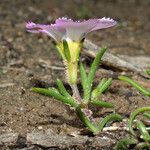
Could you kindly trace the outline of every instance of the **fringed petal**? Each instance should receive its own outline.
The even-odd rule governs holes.
[[[59,27],[54,24],[48,25],[36,24],[32,22],[28,22],[27,24],[26,22],[26,28],[28,32],[37,33],[45,33],[50,36],[55,40],[58,42],[60,42],[62,39],[65,33],[65,30],[61,27]]]
[[[116,25],[118,23],[114,20],[109,18],[104,18],[106,17],[99,19],[98,18],[98,23],[96,25],[92,30],[93,31],[106,28],[112,27]]]
[[[69,18],[61,17],[63,18],[58,18],[55,22],[55,24],[47,25],[36,24],[32,22],[28,22],[26,25],[27,30],[28,32],[37,33],[42,32],[47,34],[53,38],[58,42],[62,42],[63,39],[72,41],[79,42],[84,38],[85,38],[86,34],[93,31],[105,28],[108,28],[116,25],[118,23],[112,19],[108,18],[95,19],[91,19],[83,21],[74,21],[71,19],[67,19]]]
[[[73,22],[73,20],[71,19],[66,18],[68,17],[64,17],[56,19],[55,23],[58,25],[62,23],[69,22]]]

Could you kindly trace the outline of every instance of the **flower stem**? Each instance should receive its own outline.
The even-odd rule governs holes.
[[[64,60],[64,63],[66,67],[66,74],[67,80],[69,84],[76,84],[77,80],[77,76],[78,66],[78,62],[77,61],[75,62],[65,62]]]
[[[99,131],[98,127],[93,123],[89,120],[89,118],[85,116],[80,107],[77,107],[76,110],[77,114],[84,125],[91,131],[95,134],[97,134]]]
[[[78,88],[76,84],[72,84],[69,86],[71,86],[73,94],[73,97],[76,99],[77,103],[80,103],[78,104],[82,103],[82,99],[79,92]]]

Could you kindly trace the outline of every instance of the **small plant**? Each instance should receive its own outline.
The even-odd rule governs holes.
[[[150,137],[149,130],[150,130],[149,126],[146,126],[144,122],[145,121],[142,121],[138,119],[135,120],[135,119],[141,112],[143,115],[144,119],[147,118],[145,119],[150,119],[150,107],[141,107],[143,108],[139,108],[135,110],[135,111],[131,113],[128,124],[130,133],[131,134],[130,137],[127,137],[122,139],[117,143],[116,150],[127,150],[131,144],[134,148],[135,149],[140,150],[145,149],[149,149],[150,147]],[[135,126],[136,132],[133,130],[133,126]],[[136,125],[133,125],[134,124]]]
[[[65,18],[60,18],[56,20],[55,24],[48,25],[44,25],[36,24],[32,22],[28,22],[26,25],[27,31],[35,33],[39,33],[40,32],[45,33],[53,38],[56,42],[56,46],[59,52],[62,57],[66,70],[65,71],[66,79],[68,83],[72,89],[72,95],[68,92],[64,85],[62,81],[58,79],[57,82],[58,89],[52,87],[48,88],[44,88],[32,87],[32,91],[48,96],[53,97],[58,100],[68,105],[73,108],[76,112],[80,119],[87,128],[95,134],[99,133],[103,128],[109,121],[121,121],[122,117],[119,115],[114,113],[107,116],[102,120],[97,123],[92,116],[92,112],[89,108],[89,103],[101,107],[111,108],[114,106],[110,103],[99,99],[99,98],[103,92],[107,90],[111,84],[112,80],[111,78],[107,79],[102,79],[95,89],[93,86],[93,83],[95,74],[101,61],[101,59],[107,49],[105,48],[100,49],[98,53],[91,66],[89,73],[87,73],[83,64],[82,63],[78,64],[80,53],[85,36],[90,32],[100,29],[111,27],[117,24],[113,19],[108,18],[96,19],[92,19],[85,21],[81,21],[83,22],[78,21],[74,22],[73,20]],[[83,95],[81,95],[82,92],[78,90],[77,83],[77,76],[78,68],[79,68],[81,79],[81,83],[83,91]]]
[[[138,83],[135,81],[125,76],[119,76],[118,78],[123,81],[127,82],[128,83],[138,90],[144,95],[150,97],[150,91],[147,90]]]

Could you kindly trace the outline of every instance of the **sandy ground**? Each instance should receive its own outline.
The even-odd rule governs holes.
[[[43,147],[52,147],[58,149],[67,149],[71,148],[82,149],[90,148],[105,149],[112,149],[119,138],[128,133],[122,132],[102,133],[98,136],[92,137],[87,134],[83,135],[79,135],[80,140],[71,145],[72,141],[77,141],[69,138],[74,133],[79,133],[85,128],[72,110],[67,106],[53,99],[39,95],[30,91],[31,87],[35,86],[44,87],[53,86],[56,78],[64,79],[64,75],[63,71],[50,69],[48,66],[43,66],[41,62],[43,60],[51,66],[62,66],[61,60],[56,51],[51,39],[44,35],[37,35],[25,32],[25,22],[31,20],[37,23],[49,23],[61,16],[67,16],[76,19],[90,18],[108,16],[114,18],[119,22],[117,26],[111,29],[92,33],[87,37],[99,46],[108,46],[111,53],[116,54],[135,56],[150,56],[150,19],[150,13],[149,8],[150,4],[149,0],[142,1],[138,0],[108,0],[107,2],[104,0],[99,1],[87,0],[82,1],[78,0],[68,1],[70,0],[30,0],[17,0],[13,1],[7,0],[1,0],[0,3],[0,143],[1,149],[46,149]],[[95,117],[103,117],[114,110],[118,113],[126,117],[136,108],[150,105],[150,98],[141,95],[140,93],[130,86],[116,79],[114,79],[113,83],[108,92],[103,95],[103,99],[113,103],[116,107],[113,109],[105,109],[93,108]],[[53,140],[54,140],[53,146],[34,141],[35,140],[29,141],[29,134],[35,132],[40,132],[42,134],[48,131],[49,135],[54,136]],[[105,71],[106,68],[99,71],[100,75],[97,78],[108,77],[112,76],[119,73],[113,70],[113,75],[111,68]],[[150,89],[150,80],[142,78],[135,74],[131,76],[144,84],[143,85]],[[57,142],[65,136],[67,136],[66,140],[63,145]],[[6,137],[5,141],[3,136],[14,133],[15,134],[13,139]],[[102,142],[103,137],[110,139]]]

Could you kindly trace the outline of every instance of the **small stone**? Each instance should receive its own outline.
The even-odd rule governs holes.
[[[44,128],[41,126],[39,126],[38,129],[41,130]]]

